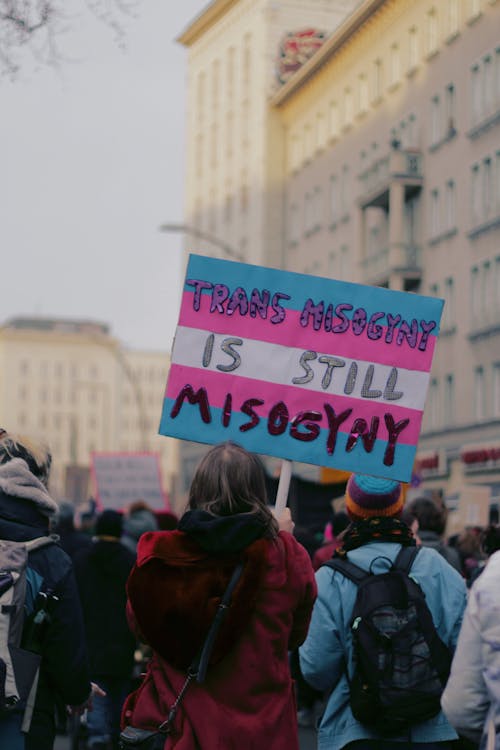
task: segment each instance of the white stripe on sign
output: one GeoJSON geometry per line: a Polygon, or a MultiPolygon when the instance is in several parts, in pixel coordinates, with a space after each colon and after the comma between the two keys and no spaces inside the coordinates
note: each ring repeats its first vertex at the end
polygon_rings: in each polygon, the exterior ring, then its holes
{"type": "Polygon", "coordinates": [[[317,392],[390,402],[400,407],[423,411],[429,373],[339,357],[318,352],[305,352],[301,349],[250,339],[243,339],[237,335],[212,334],[208,331],[179,326],[176,332],[171,363],[222,373],[227,372],[233,376],[244,377],[271,383],[298,387],[317,392]]]}

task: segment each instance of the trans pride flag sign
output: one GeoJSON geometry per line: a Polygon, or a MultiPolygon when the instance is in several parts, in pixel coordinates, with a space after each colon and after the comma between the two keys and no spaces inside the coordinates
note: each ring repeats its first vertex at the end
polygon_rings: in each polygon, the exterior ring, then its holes
{"type": "Polygon", "coordinates": [[[200,256],[190,255],[159,430],[160,434],[210,444],[232,439],[254,453],[405,481],[410,481],[434,350],[444,301],[435,298],[200,256]]]}

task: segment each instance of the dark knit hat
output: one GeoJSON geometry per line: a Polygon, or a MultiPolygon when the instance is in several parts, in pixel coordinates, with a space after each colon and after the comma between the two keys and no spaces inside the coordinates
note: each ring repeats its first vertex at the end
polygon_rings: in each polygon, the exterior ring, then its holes
{"type": "Polygon", "coordinates": [[[123,523],[122,514],[115,510],[111,509],[106,509],[98,516],[95,527],[95,536],[107,536],[119,539],[122,534],[122,529],[123,523]]]}
{"type": "Polygon", "coordinates": [[[346,508],[351,518],[358,520],[381,516],[388,517],[400,514],[403,507],[403,496],[401,482],[359,474],[352,474],[348,481],[346,489],[346,508]]]}

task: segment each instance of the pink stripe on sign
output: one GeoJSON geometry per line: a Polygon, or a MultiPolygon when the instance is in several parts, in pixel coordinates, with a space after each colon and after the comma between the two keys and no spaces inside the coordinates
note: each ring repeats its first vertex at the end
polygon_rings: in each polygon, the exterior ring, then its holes
{"type": "MultiPolygon", "coordinates": [[[[365,331],[357,337],[350,329],[343,333],[332,333],[322,329],[315,331],[310,323],[306,328],[300,324],[301,311],[287,310],[284,321],[275,325],[268,320],[274,313],[269,311],[268,319],[264,320],[260,317],[242,316],[237,312],[232,316],[209,311],[210,295],[201,295],[201,306],[198,312],[193,309],[193,292],[185,291],[182,296],[179,325],[225,335],[237,336],[308,350],[312,349],[326,354],[425,372],[430,371],[437,336],[430,335],[425,350],[412,349],[405,340],[399,347],[396,343],[397,330],[394,335],[392,343],[387,344],[384,339],[388,326],[381,326],[383,333],[379,340],[369,339],[365,331]]],[[[418,342],[422,333],[419,328],[418,342]]]]}
{"type": "Polygon", "coordinates": [[[330,403],[337,413],[352,408],[352,413],[340,427],[340,431],[349,432],[356,418],[364,418],[370,426],[371,417],[377,416],[380,420],[379,437],[386,439],[387,435],[383,414],[390,413],[396,423],[409,417],[410,422],[401,434],[400,443],[414,445],[418,442],[422,413],[417,410],[399,407],[392,403],[348,397],[310,391],[294,386],[275,384],[243,377],[173,364],[171,366],[167,386],[166,397],[175,400],[184,386],[188,384],[196,391],[201,387],[206,388],[210,406],[217,408],[223,408],[227,393],[232,393],[234,412],[239,412],[244,401],[250,398],[258,398],[264,401],[263,406],[258,406],[254,409],[262,418],[267,417],[270,408],[281,400],[285,403],[291,417],[303,410],[317,411],[323,415],[323,420],[319,424],[326,428],[327,422],[324,410],[324,403],[330,403]]]}

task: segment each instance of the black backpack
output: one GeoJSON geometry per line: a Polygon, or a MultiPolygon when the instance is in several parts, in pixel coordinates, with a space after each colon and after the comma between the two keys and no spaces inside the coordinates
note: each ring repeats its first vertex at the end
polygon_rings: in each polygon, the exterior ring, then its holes
{"type": "Polygon", "coordinates": [[[437,715],[441,709],[440,698],[449,674],[452,655],[437,633],[421,587],[409,573],[419,547],[403,547],[388,571],[380,574],[365,571],[347,560],[336,557],[324,564],[338,571],[357,585],[358,589],[351,622],[353,642],[354,670],[350,685],[350,707],[355,718],[372,729],[385,735],[394,735],[404,732],[411,726],[437,715]]]}

